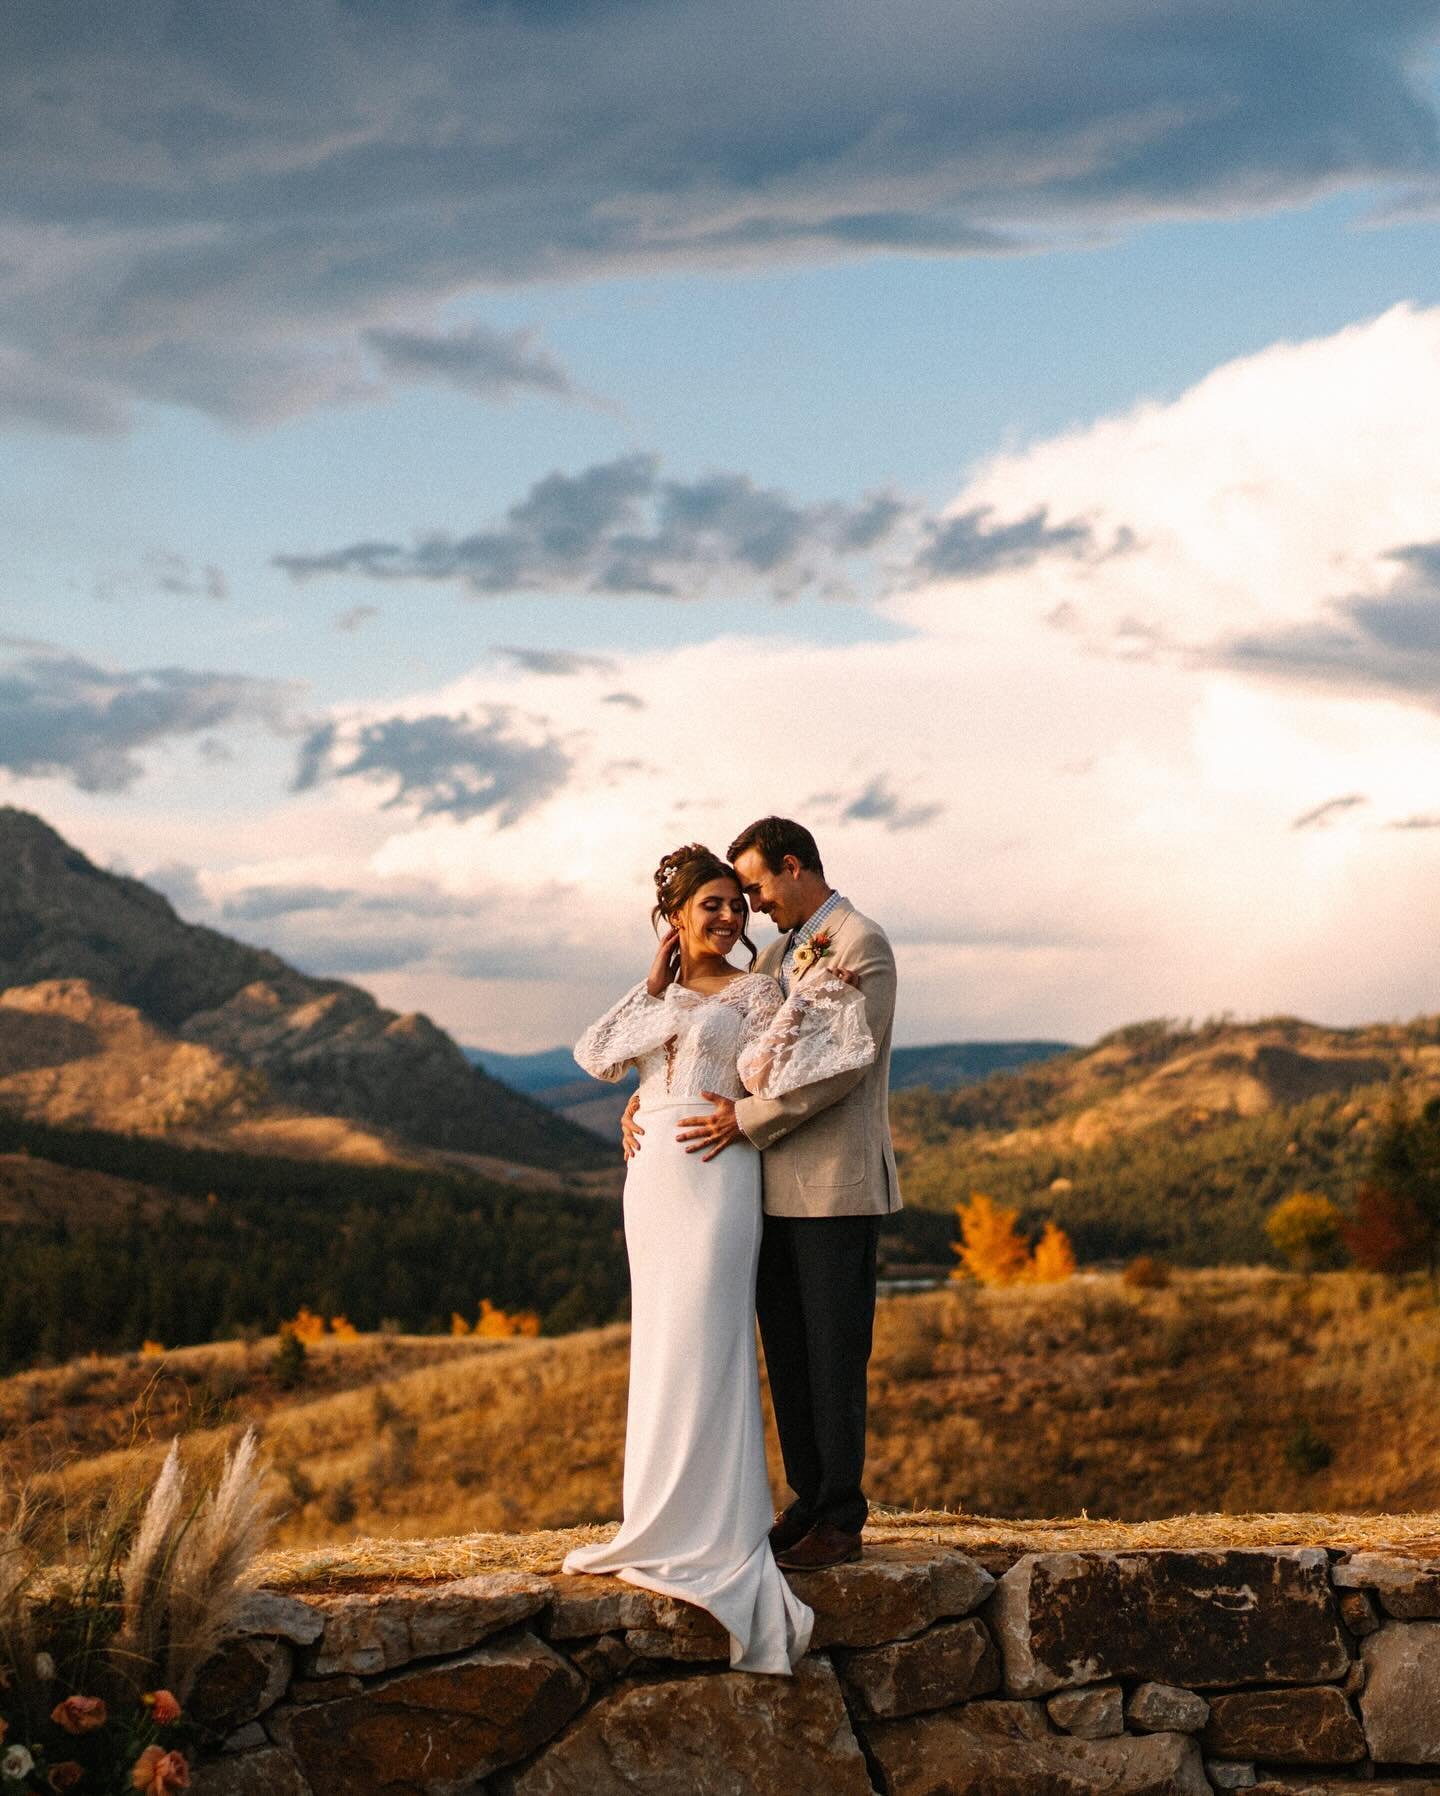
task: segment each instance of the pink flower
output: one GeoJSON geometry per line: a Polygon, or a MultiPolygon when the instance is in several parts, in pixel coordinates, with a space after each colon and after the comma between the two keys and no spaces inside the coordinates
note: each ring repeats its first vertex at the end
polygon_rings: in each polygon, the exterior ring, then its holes
{"type": "Polygon", "coordinates": [[[151,1710],[155,1721],[159,1726],[168,1726],[177,1721],[181,1714],[181,1706],[173,1694],[167,1688],[144,1694],[143,1701],[151,1710]]]}
{"type": "Polygon", "coordinates": [[[179,1751],[165,1751],[156,1744],[145,1748],[132,1769],[132,1787],[144,1796],[169,1796],[172,1791],[189,1788],[190,1782],[188,1762],[179,1751]]]}
{"type": "Polygon", "coordinates": [[[108,1716],[104,1699],[73,1694],[57,1704],[51,1714],[51,1720],[70,1734],[78,1736],[95,1730],[105,1725],[108,1716]]]}

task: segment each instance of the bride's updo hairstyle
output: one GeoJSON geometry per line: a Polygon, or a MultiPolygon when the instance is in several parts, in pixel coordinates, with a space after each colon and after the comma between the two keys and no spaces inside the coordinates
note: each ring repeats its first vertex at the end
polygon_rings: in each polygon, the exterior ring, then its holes
{"type": "MultiPolygon", "coordinates": [[[[657,901],[652,910],[652,923],[658,934],[662,920],[668,924],[699,890],[713,881],[721,879],[732,881],[740,891],[741,883],[733,867],[704,845],[699,843],[685,845],[665,855],[655,870],[654,879],[657,901]]],[[[752,967],[758,952],[742,923],[740,941],[748,950],[752,967]]]]}

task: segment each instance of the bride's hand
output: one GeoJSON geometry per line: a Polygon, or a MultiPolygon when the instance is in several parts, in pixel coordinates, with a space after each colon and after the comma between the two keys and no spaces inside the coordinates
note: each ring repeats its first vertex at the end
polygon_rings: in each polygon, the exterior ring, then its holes
{"type": "Polygon", "coordinates": [[[647,990],[652,997],[660,998],[677,976],[679,953],[679,931],[671,928],[660,942],[646,982],[647,990]]]}

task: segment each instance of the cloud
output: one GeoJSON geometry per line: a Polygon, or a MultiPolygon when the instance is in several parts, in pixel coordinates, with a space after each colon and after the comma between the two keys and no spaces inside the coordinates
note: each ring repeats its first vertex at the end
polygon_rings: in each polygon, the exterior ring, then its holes
{"type": "Polygon", "coordinates": [[[1330,799],[1304,812],[1293,820],[1290,827],[1294,830],[1302,830],[1320,827],[1329,827],[1335,818],[1368,802],[1367,796],[1360,794],[1349,794],[1330,799]]]}
{"type": "Polygon", "coordinates": [[[5,323],[0,406],[11,421],[72,430],[115,430],[139,399],[256,422],[368,397],[399,377],[558,393],[565,377],[540,351],[478,324],[455,327],[446,310],[483,292],[533,282],[899,254],[997,254],[1086,241],[1158,218],[1255,211],[1352,188],[1433,187],[1439,160],[1434,106],[1420,75],[1440,22],[1440,0],[1338,0],[1321,10],[1297,0],[1217,10],[1210,0],[1099,0],[1081,9],[1065,0],[957,12],[932,0],[900,0],[881,14],[838,0],[785,9],[737,0],[721,33],[701,0],[661,7],[609,0],[526,7],[430,0],[354,13],[323,0],[260,0],[243,14],[143,0],[108,9],[12,0],[0,84],[8,144],[0,283],[5,323]]]}
{"type": "Polygon", "coordinates": [[[360,604],[349,608],[335,618],[335,629],[348,633],[356,633],[364,625],[380,615],[380,609],[374,605],[360,604]]]}
{"type": "Polygon", "coordinates": [[[533,331],[498,332],[478,324],[445,332],[374,327],[363,334],[386,371],[398,378],[432,380],[489,401],[505,401],[524,391],[532,391],[573,399],[577,393],[563,367],[546,351],[537,345],[533,331]]]}
{"type": "Polygon", "coordinates": [[[123,593],[162,593],[172,597],[224,600],[230,596],[229,583],[222,569],[213,563],[198,564],[179,552],[163,548],[153,548],[145,552],[137,568],[104,575],[95,584],[95,597],[108,601],[123,593]]]}
{"type": "Polygon", "coordinates": [[[1389,692],[1399,697],[1440,707],[1440,543],[1428,542],[1390,547],[1376,558],[1375,575],[1385,590],[1329,602],[1307,621],[1240,634],[1221,645],[1220,653],[1232,666],[1353,691],[1389,692]]]}
{"type": "Polygon", "coordinates": [[[915,557],[914,570],[919,577],[973,579],[998,569],[1028,567],[1043,556],[1057,552],[1079,555],[1095,548],[1091,527],[1080,521],[1051,526],[1044,506],[1009,524],[991,523],[991,507],[978,507],[927,525],[928,540],[915,557]]]}
{"type": "Polygon", "coordinates": [[[334,910],[347,904],[351,894],[343,889],[313,885],[264,885],[248,888],[226,899],[221,906],[220,915],[227,920],[253,922],[305,912],[334,910]]]}
{"type": "Polygon", "coordinates": [[[616,663],[610,658],[588,653],[520,647],[497,646],[495,652],[505,657],[524,671],[540,675],[565,677],[588,672],[612,672],[616,663]]]}
{"type": "Polygon", "coordinates": [[[620,690],[609,693],[605,695],[602,702],[607,705],[621,707],[634,711],[641,711],[646,708],[644,701],[640,696],[632,692],[620,690]]]}
{"type": "Polygon", "coordinates": [[[143,876],[145,883],[163,894],[171,903],[179,914],[189,920],[205,915],[210,910],[210,903],[197,868],[185,862],[171,861],[147,869],[143,876]]]}
{"type": "Polygon", "coordinates": [[[426,960],[431,944],[422,936],[404,937],[384,935],[371,938],[354,937],[347,939],[330,938],[295,950],[291,956],[302,969],[320,977],[352,976],[392,971],[426,960]]]}
{"type": "MultiPolygon", "coordinates": [[[[1440,713],[1422,685],[1380,684],[1339,663],[1323,678],[1229,652],[1236,641],[1331,629],[1394,667],[1426,660],[1423,606],[1440,503],[1440,311],[1402,307],[1321,339],[1282,344],[1221,366],[1171,401],[1144,403],[976,465],[949,508],[996,530],[1041,514],[1050,529],[1083,519],[1102,548],[1130,531],[1128,551],[1103,557],[1057,545],[1025,565],[1000,561],[964,584],[905,580],[876,602],[887,628],[863,641],[751,633],[752,611],[727,605],[680,643],[659,629],[642,645],[606,645],[614,669],[559,679],[497,659],[483,644],[462,677],[339,711],[315,743],[307,790],[251,819],[198,819],[140,805],[76,807],[99,847],[206,866],[206,888],[224,897],[258,887],[369,888],[374,897],[256,924],[277,947],[320,967],[327,942],[426,936],[427,959],[373,975],[383,1001],[430,1013],[469,1040],[520,1049],[575,1039],[649,964],[651,873],[662,852],[688,840],[722,846],[751,818],[773,812],[813,818],[830,878],[867,913],[892,926],[901,973],[898,1041],[1037,1035],[1086,1039],[1141,1015],[1292,1012],[1338,1022],[1416,1013],[1435,983],[1434,941],[1414,921],[1434,910],[1435,847],[1427,830],[1380,825],[1433,817],[1440,788],[1440,713]],[[556,755],[499,835],[505,805],[483,772],[496,735],[519,755],[556,755]],[[1288,827],[1324,800],[1366,794],[1368,802],[1324,826],[1288,827]],[[606,701],[618,691],[643,696],[645,713],[606,701]]],[[[909,516],[884,542],[897,555],[912,543],[909,516]]]]}
{"type": "Polygon", "coordinates": [[[547,733],[534,740],[519,733],[513,712],[496,706],[482,716],[388,716],[352,724],[328,722],[313,731],[303,745],[294,784],[297,791],[310,790],[327,780],[355,779],[392,784],[384,808],[409,807],[421,818],[445,815],[461,821],[493,814],[498,827],[508,827],[541,805],[563,786],[572,763],[557,739],[547,733]]]}
{"type": "Polygon", "coordinates": [[[145,566],[157,589],[172,596],[189,597],[202,597],[213,600],[224,599],[229,596],[229,586],[223,571],[212,563],[197,567],[185,557],[173,551],[155,550],[146,557],[145,566]]]}
{"type": "Polygon", "coordinates": [[[55,646],[0,636],[0,766],[25,777],[65,778],[86,792],[122,792],[133,786],[144,770],[137,752],[179,738],[201,736],[229,724],[258,723],[276,732],[287,729],[296,694],[293,686],[273,680],[171,667],[129,670],[109,670],[55,646]]]}
{"type": "Polygon", "coordinates": [[[112,392],[104,381],[75,376],[41,356],[0,344],[0,428],[11,430],[40,430],[66,435],[110,436],[124,431],[127,423],[127,410],[123,395],[112,392]]]}
{"type": "Polygon", "coordinates": [[[380,580],[457,581],[477,596],[537,590],[691,598],[758,585],[778,599],[845,590],[847,560],[874,551],[908,515],[905,503],[890,495],[869,495],[857,503],[800,504],[776,489],[760,488],[744,474],[718,473],[689,482],[664,478],[654,455],[634,453],[572,473],[551,472],[508,509],[502,525],[459,537],[437,532],[406,548],[390,540],[365,539],[324,552],[279,554],[273,562],[297,581],[335,573],[380,580]]]}
{"type": "Polygon", "coordinates": [[[944,807],[935,802],[906,805],[890,788],[883,775],[870,781],[858,795],[841,805],[837,814],[842,822],[881,822],[892,832],[918,828],[941,815],[944,807]]]}

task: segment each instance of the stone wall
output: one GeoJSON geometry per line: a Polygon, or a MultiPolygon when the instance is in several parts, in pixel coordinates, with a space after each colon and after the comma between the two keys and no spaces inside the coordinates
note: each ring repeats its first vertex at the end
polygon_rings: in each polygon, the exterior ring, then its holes
{"type": "Polygon", "coordinates": [[[726,1796],[1088,1796],[1203,1796],[1213,1788],[1335,1792],[1362,1778],[1376,1795],[1440,1796],[1440,1709],[1440,1566],[1384,1554],[1306,1548],[1042,1553],[984,1563],[938,1544],[869,1546],[862,1562],[793,1580],[818,1615],[813,1649],[793,1679],[729,1672],[727,1636],[704,1613],[611,1580],[494,1572],[445,1583],[310,1595],[254,1594],[238,1631],[204,1672],[190,1709],[213,1733],[217,1751],[196,1770],[196,1796],[674,1796],[693,1791],[726,1796]]]}

